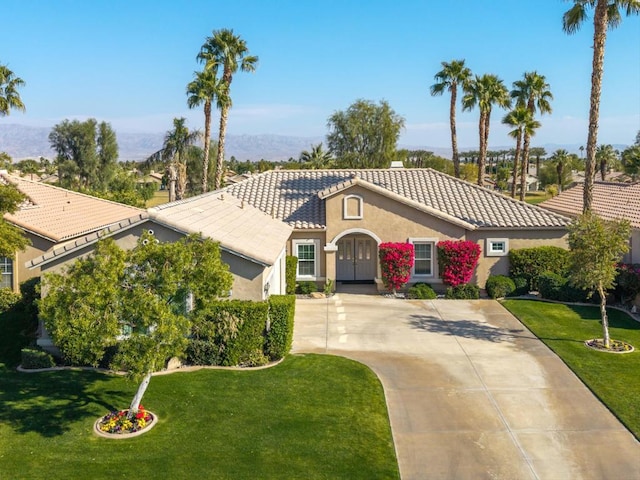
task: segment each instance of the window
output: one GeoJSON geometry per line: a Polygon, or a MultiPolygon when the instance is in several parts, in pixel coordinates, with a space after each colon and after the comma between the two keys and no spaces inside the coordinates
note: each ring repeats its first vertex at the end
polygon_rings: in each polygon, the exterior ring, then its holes
{"type": "Polygon", "coordinates": [[[13,262],[11,258],[5,257],[0,257],[0,288],[6,288],[13,289],[13,262]]]}
{"type": "Polygon", "coordinates": [[[486,256],[506,256],[508,253],[508,239],[504,238],[495,238],[493,239],[487,239],[485,251],[486,251],[486,256]]]}
{"type": "Polygon", "coordinates": [[[415,255],[414,260],[414,264],[412,276],[433,277],[434,275],[434,246],[437,239],[430,239],[410,238],[408,241],[414,245],[414,251],[415,255]]]}
{"type": "Polygon", "coordinates": [[[343,219],[363,219],[363,198],[358,195],[348,195],[344,197],[343,204],[343,219]]]}
{"type": "Polygon", "coordinates": [[[310,279],[318,277],[318,263],[319,241],[312,239],[307,239],[303,240],[293,240],[293,254],[298,258],[297,273],[297,278],[308,278],[310,279]]]}

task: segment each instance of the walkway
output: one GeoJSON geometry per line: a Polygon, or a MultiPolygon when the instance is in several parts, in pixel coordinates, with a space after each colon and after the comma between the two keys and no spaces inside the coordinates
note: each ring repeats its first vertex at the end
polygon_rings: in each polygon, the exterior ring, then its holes
{"type": "Polygon", "coordinates": [[[330,299],[297,300],[293,351],[325,353],[346,356],[366,364],[376,372],[384,387],[402,479],[640,479],[640,444],[553,353],[497,302],[488,300],[470,301],[413,301],[392,299],[374,295],[340,294],[330,299]]]}

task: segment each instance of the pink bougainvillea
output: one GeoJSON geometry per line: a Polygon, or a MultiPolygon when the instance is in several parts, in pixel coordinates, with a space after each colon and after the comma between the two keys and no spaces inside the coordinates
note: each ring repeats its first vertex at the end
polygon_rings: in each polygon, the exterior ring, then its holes
{"type": "Polygon", "coordinates": [[[458,285],[468,283],[471,279],[479,258],[481,250],[477,243],[470,241],[442,241],[437,243],[438,255],[438,261],[440,272],[443,282],[447,285],[454,287],[458,285]]]}
{"type": "Polygon", "coordinates": [[[379,255],[382,277],[384,283],[386,288],[395,292],[409,281],[414,261],[414,248],[412,244],[408,243],[397,243],[389,242],[379,244],[379,255]]]}

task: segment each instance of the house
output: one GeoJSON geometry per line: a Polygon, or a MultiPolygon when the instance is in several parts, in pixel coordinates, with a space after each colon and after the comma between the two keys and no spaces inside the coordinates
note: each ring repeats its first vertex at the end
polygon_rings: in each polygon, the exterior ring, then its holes
{"type": "Polygon", "coordinates": [[[144,210],[70,191],[37,181],[0,171],[0,182],[13,185],[26,196],[26,200],[14,214],[4,214],[4,219],[22,230],[31,243],[24,252],[17,252],[14,259],[0,257],[0,268],[1,276],[0,285],[18,291],[20,283],[32,277],[41,275],[39,267],[29,269],[25,264],[55,249],[71,249],[77,241],[88,235],[116,225],[135,223],[144,219],[147,215],[144,210]]]}
{"type": "MultiPolygon", "coordinates": [[[[632,228],[632,232],[630,240],[630,250],[623,260],[626,263],[640,263],[640,183],[600,182],[595,182],[593,188],[592,210],[601,217],[608,220],[624,218],[630,221],[632,228]]],[[[539,204],[544,209],[564,215],[575,217],[583,213],[583,184],[578,184],[566,190],[554,197],[539,204]]]]}
{"type": "Polygon", "coordinates": [[[490,274],[508,274],[508,254],[510,249],[548,245],[566,247],[568,217],[512,199],[492,190],[478,186],[431,169],[395,169],[314,170],[281,170],[264,172],[220,190],[219,194],[230,194],[265,213],[290,225],[293,230],[287,244],[288,253],[298,257],[297,281],[307,280],[322,283],[328,279],[340,282],[364,281],[381,283],[378,261],[378,245],[383,242],[411,242],[415,248],[415,262],[410,283],[421,282],[440,284],[436,245],[439,240],[469,240],[479,243],[483,252],[477,268],[475,281],[482,287],[490,274]]]}
{"type": "MultiPolygon", "coordinates": [[[[525,192],[534,192],[540,190],[540,182],[537,177],[527,174],[525,178],[525,192]]],[[[520,189],[520,176],[516,180],[516,190],[519,191],[520,189]]],[[[507,183],[507,189],[511,191],[512,185],[512,179],[510,178],[507,183]]]]}

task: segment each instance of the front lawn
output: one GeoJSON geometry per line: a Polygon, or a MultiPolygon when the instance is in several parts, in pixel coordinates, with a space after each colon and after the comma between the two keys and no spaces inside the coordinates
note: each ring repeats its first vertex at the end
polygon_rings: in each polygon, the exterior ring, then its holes
{"type": "MultiPolygon", "coordinates": [[[[138,437],[122,440],[98,438],[92,431],[94,421],[112,409],[126,408],[138,386],[121,377],[89,371],[63,371],[25,374],[12,369],[19,351],[7,340],[6,329],[0,342],[0,444],[0,479],[103,479],[124,478],[149,479],[398,479],[399,475],[383,391],[378,379],[366,366],[344,358],[320,355],[291,356],[275,367],[251,371],[204,370],[153,377],[143,401],[144,406],[159,416],[158,424],[150,431],[138,437]]],[[[0,326],[11,329],[14,336],[19,330],[18,319],[0,314],[0,326]]]]}
{"type": "Polygon", "coordinates": [[[602,353],[587,348],[584,344],[585,340],[602,337],[599,307],[575,306],[526,300],[504,300],[503,305],[510,311],[541,340],[552,349],[625,425],[640,440],[640,349],[640,324],[623,312],[612,309],[608,310],[611,338],[631,343],[636,349],[633,353],[625,354],[602,353]]]}

